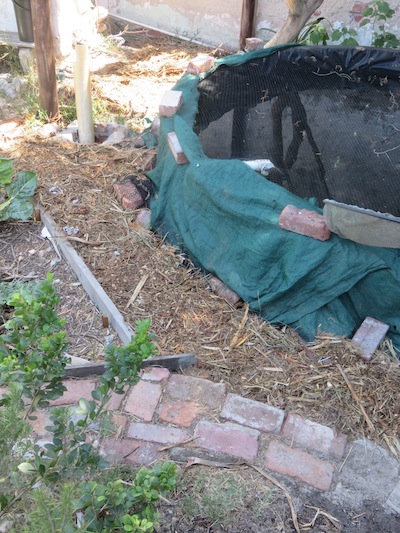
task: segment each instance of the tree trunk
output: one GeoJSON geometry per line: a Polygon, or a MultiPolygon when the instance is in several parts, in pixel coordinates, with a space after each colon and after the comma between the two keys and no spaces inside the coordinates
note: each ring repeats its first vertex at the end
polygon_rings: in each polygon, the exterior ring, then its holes
{"type": "Polygon", "coordinates": [[[51,29],[50,0],[31,0],[31,4],[33,28],[35,47],[35,52],[39,86],[39,95],[40,105],[46,112],[50,119],[58,118],[59,108],[55,67],[55,62],[53,48],[53,38],[51,29]]]}
{"type": "Polygon", "coordinates": [[[265,48],[281,44],[293,42],[296,40],[300,32],[304,27],[306,23],[314,12],[323,2],[323,0],[286,0],[286,3],[289,9],[289,13],[287,18],[282,27],[268,43],[266,43],[265,48]]]}

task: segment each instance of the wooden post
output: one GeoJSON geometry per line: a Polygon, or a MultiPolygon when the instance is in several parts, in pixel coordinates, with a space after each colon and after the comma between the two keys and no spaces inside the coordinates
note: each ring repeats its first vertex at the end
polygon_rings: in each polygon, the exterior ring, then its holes
{"type": "Polygon", "coordinates": [[[55,61],[53,49],[53,38],[51,28],[50,0],[31,0],[31,5],[33,29],[35,46],[35,52],[39,86],[39,97],[40,105],[46,112],[50,119],[57,118],[59,113],[59,107],[55,66],[55,61]]]}
{"type": "Polygon", "coordinates": [[[255,15],[257,0],[243,0],[242,7],[241,23],[240,34],[240,41],[239,46],[241,50],[243,50],[246,42],[246,38],[254,37],[255,29],[255,15]]]}

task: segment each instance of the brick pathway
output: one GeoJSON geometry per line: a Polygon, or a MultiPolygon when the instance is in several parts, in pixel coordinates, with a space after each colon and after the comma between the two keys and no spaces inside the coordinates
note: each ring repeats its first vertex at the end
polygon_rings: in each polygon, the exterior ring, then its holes
{"type": "MultiPolygon", "coordinates": [[[[230,462],[243,459],[252,462],[284,480],[288,476],[317,490],[331,494],[333,499],[340,502],[351,496],[359,505],[370,498],[372,489],[374,498],[389,510],[400,513],[400,498],[399,463],[382,448],[364,438],[350,443],[346,436],[330,428],[303,418],[295,413],[286,413],[280,409],[227,392],[224,384],[180,374],[170,374],[167,369],[153,367],[145,370],[139,383],[126,391],[124,395],[113,395],[110,404],[117,430],[116,436],[100,439],[100,451],[112,462],[126,462],[131,464],[148,465],[158,460],[169,458],[169,453],[173,450],[173,459],[185,462],[189,456],[224,459],[230,462]]],[[[52,405],[75,405],[81,397],[90,399],[96,378],[66,380],[67,392],[52,405]]],[[[38,417],[32,424],[35,433],[41,440],[45,439],[49,413],[44,410],[37,413],[38,417]]]]}

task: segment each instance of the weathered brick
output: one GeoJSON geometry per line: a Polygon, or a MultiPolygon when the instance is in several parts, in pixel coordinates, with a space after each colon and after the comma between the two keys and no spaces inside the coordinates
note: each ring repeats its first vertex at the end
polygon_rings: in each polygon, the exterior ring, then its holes
{"type": "Polygon", "coordinates": [[[233,394],[228,394],[226,401],[221,412],[221,416],[227,419],[264,432],[279,433],[284,419],[285,414],[283,410],[273,407],[263,403],[252,400],[233,394]]]}
{"type": "Polygon", "coordinates": [[[155,148],[150,148],[143,153],[141,157],[141,160],[136,163],[137,164],[137,168],[143,171],[144,172],[148,172],[152,170],[156,165],[157,159],[157,149],[155,148]]]}
{"type": "Polygon", "coordinates": [[[246,38],[245,43],[245,51],[248,52],[256,50],[261,49],[264,47],[265,42],[261,39],[253,37],[249,37],[251,38],[246,38]]]}
{"type": "Polygon", "coordinates": [[[334,471],[334,467],[331,463],[317,459],[308,453],[295,448],[292,448],[278,441],[272,441],[267,450],[265,457],[265,466],[269,469],[275,472],[297,478],[306,483],[322,491],[328,491],[331,485],[334,471]]]}
{"type": "Polygon", "coordinates": [[[225,398],[226,388],[224,384],[220,383],[214,383],[206,379],[177,374],[171,376],[166,385],[166,391],[171,399],[185,401],[195,401],[206,405],[213,409],[220,407],[225,398]]]}
{"type": "Polygon", "coordinates": [[[142,419],[143,420],[148,422],[152,420],[155,411],[162,393],[161,385],[144,381],[140,381],[131,391],[127,399],[125,406],[125,410],[126,412],[142,419]]]}
{"type": "Polygon", "coordinates": [[[292,443],[313,450],[317,451],[325,455],[330,455],[340,460],[343,456],[347,441],[347,436],[341,433],[336,433],[330,428],[303,418],[299,415],[293,413],[289,413],[284,423],[282,430],[282,435],[292,443]]]}
{"type": "Polygon", "coordinates": [[[64,384],[68,390],[61,397],[56,400],[52,400],[50,403],[51,406],[68,405],[77,404],[81,398],[85,398],[92,401],[91,391],[92,392],[96,386],[96,381],[93,379],[80,379],[78,380],[65,380],[64,384]]]}
{"type": "Polygon", "coordinates": [[[161,367],[147,367],[143,372],[141,379],[145,381],[149,381],[160,382],[167,380],[169,377],[170,373],[168,369],[161,367]]]}
{"type": "Polygon", "coordinates": [[[120,463],[125,462],[129,455],[133,453],[136,449],[140,447],[140,443],[130,439],[120,439],[112,437],[102,438],[99,451],[102,456],[104,456],[111,463],[120,463]]]}
{"type": "Polygon", "coordinates": [[[156,117],[153,121],[150,129],[151,133],[152,133],[158,137],[160,133],[160,128],[161,122],[159,117],[156,117]]]}
{"type": "Polygon", "coordinates": [[[37,418],[34,420],[29,420],[29,424],[31,425],[33,433],[38,436],[46,436],[49,432],[44,427],[51,425],[50,417],[50,413],[45,410],[36,411],[32,414],[37,418]]]}
{"type": "Polygon", "coordinates": [[[279,218],[279,226],[283,229],[311,237],[318,240],[324,241],[329,239],[331,235],[331,232],[326,224],[325,218],[316,212],[304,209],[300,209],[292,205],[287,205],[283,210],[279,218]]]}
{"type": "Polygon", "coordinates": [[[367,361],[370,361],[374,352],[379,346],[384,339],[390,326],[382,322],[371,317],[366,317],[358,330],[357,330],[352,339],[361,349],[361,358],[367,361]]]}
{"type": "Polygon", "coordinates": [[[123,401],[125,397],[125,395],[129,387],[125,387],[124,392],[125,390],[124,394],[120,394],[112,393],[110,399],[110,400],[107,405],[107,409],[110,410],[119,410],[123,401]]]}
{"type": "Polygon", "coordinates": [[[138,208],[142,206],[144,202],[142,197],[139,191],[128,177],[127,177],[113,184],[113,188],[118,199],[126,209],[133,210],[138,208]]]}
{"type": "Polygon", "coordinates": [[[189,62],[187,67],[186,72],[190,74],[197,75],[201,73],[206,72],[211,69],[214,65],[215,61],[213,57],[208,55],[199,55],[193,59],[189,62]]]}
{"type": "Polygon", "coordinates": [[[160,445],[155,443],[147,442],[140,442],[140,444],[130,455],[125,458],[125,461],[130,464],[145,466],[153,465],[157,461],[161,461],[164,457],[164,453],[159,451],[160,449],[160,445]]]}
{"type": "Polygon", "coordinates": [[[187,164],[188,160],[182,149],[181,145],[175,132],[170,132],[167,134],[168,144],[170,149],[174,157],[177,164],[187,164]]]}
{"type": "Polygon", "coordinates": [[[183,96],[181,91],[171,90],[165,92],[161,99],[159,107],[159,113],[161,117],[171,117],[182,107],[183,101],[183,96]]]}
{"type": "Polygon", "coordinates": [[[131,423],[127,430],[127,436],[133,439],[166,444],[174,444],[179,443],[187,439],[189,435],[187,431],[179,428],[175,428],[153,424],[139,423],[131,423]]]}
{"type": "Polygon", "coordinates": [[[238,295],[225,284],[218,278],[212,275],[208,280],[212,291],[233,306],[235,306],[242,299],[238,295]]]}
{"type": "Polygon", "coordinates": [[[223,452],[235,457],[240,457],[251,461],[256,458],[258,450],[258,442],[259,432],[250,428],[241,426],[237,424],[229,423],[220,424],[202,420],[196,425],[195,434],[196,438],[195,443],[196,446],[218,452],[223,452]]]}
{"type": "Polygon", "coordinates": [[[195,419],[204,412],[204,409],[194,402],[185,402],[178,401],[174,402],[166,402],[162,404],[159,414],[160,420],[184,427],[190,427],[195,419]]]}

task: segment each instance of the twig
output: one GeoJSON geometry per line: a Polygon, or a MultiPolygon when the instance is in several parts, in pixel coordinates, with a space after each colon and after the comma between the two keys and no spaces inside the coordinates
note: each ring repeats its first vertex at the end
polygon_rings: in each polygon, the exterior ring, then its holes
{"type": "Polygon", "coordinates": [[[212,467],[221,468],[230,468],[243,465],[247,463],[242,461],[236,462],[222,462],[204,459],[196,457],[188,457],[186,462],[185,469],[196,464],[212,467]]]}
{"type": "Polygon", "coordinates": [[[347,386],[358,406],[362,415],[363,415],[368,427],[371,432],[375,432],[375,428],[373,424],[365,410],[361,402],[361,401],[355,392],[346,374],[342,368],[339,364],[337,364],[337,368],[338,368],[347,386]]]}
{"type": "Polygon", "coordinates": [[[229,349],[231,349],[239,345],[238,341],[240,334],[246,323],[248,318],[249,305],[247,304],[246,303],[244,314],[242,319],[239,325],[238,329],[233,337],[229,347],[229,349]]]}
{"type": "Polygon", "coordinates": [[[316,513],[313,519],[308,523],[300,525],[302,529],[310,527],[314,527],[317,518],[321,515],[327,518],[336,528],[340,528],[340,521],[328,513],[316,507],[305,505],[305,507],[312,509],[316,511],[316,513]]]}
{"type": "Polygon", "coordinates": [[[126,306],[126,308],[129,308],[131,304],[135,301],[144,285],[149,277],[149,274],[145,274],[139,282],[136,287],[126,306]]]}
{"type": "Polygon", "coordinates": [[[165,451],[179,446],[186,444],[193,441],[194,440],[195,440],[200,437],[198,436],[193,436],[188,439],[184,440],[174,444],[167,446],[158,449],[159,452],[165,451]]]}

